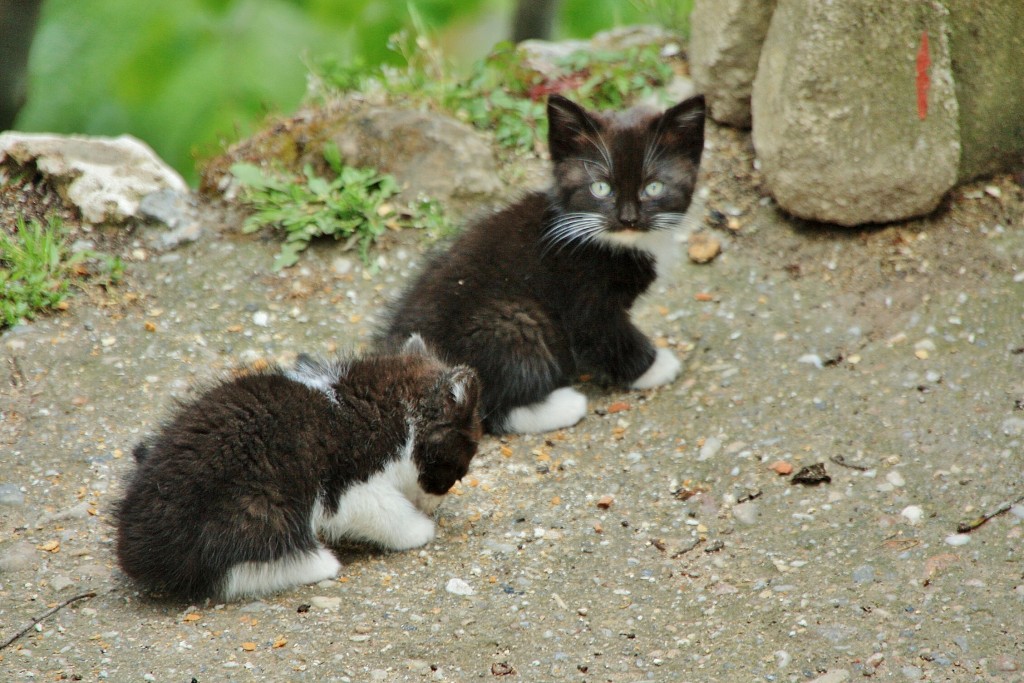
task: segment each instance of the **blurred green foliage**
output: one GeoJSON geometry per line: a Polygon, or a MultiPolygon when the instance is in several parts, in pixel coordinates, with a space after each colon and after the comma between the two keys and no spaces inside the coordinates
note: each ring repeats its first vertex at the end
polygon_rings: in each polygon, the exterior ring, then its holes
{"type": "Polygon", "coordinates": [[[13,236],[0,231],[0,330],[34,318],[41,312],[60,307],[70,293],[71,286],[83,280],[106,287],[118,283],[123,275],[123,263],[119,258],[88,250],[71,253],[67,246],[66,228],[58,218],[51,218],[46,225],[34,220],[27,222],[19,218],[13,236]]]}
{"type": "Polygon", "coordinates": [[[394,177],[371,168],[356,168],[345,165],[337,147],[332,144],[324,147],[324,157],[333,175],[331,179],[318,176],[307,163],[300,177],[290,177],[282,171],[269,172],[251,164],[237,162],[230,170],[241,186],[243,202],[253,211],[244,222],[243,232],[249,233],[269,228],[284,232],[284,241],[273,265],[274,272],[292,266],[314,239],[328,236],[345,241],[345,249],[357,248],[364,264],[370,265],[370,248],[387,229],[422,228],[436,234],[450,232],[451,224],[437,203],[423,196],[406,206],[399,206],[387,201],[398,193],[398,184],[394,177]]]}
{"type": "MultiPolygon", "coordinates": [[[[46,0],[31,57],[29,99],[15,126],[23,130],[112,135],[130,133],[144,140],[191,182],[196,180],[195,159],[216,153],[223,144],[252,132],[268,113],[289,113],[300,103],[306,88],[307,60],[333,54],[339,64],[401,63],[402,56],[389,49],[389,36],[411,26],[410,7],[430,31],[438,31],[488,12],[509,12],[510,0],[304,0],[178,0],[174,2],[126,2],[122,0],[46,0]]],[[[691,4],[692,0],[563,0],[556,28],[559,37],[583,37],[618,23],[657,20],[665,8],[691,4]]]]}

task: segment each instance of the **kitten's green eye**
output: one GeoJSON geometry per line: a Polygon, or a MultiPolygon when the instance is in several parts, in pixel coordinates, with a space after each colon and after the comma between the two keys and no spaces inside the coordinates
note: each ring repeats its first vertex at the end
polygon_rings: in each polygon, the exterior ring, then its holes
{"type": "Polygon", "coordinates": [[[659,181],[653,181],[644,188],[644,195],[648,197],[655,198],[661,196],[664,192],[665,188],[663,183],[659,181]]]}
{"type": "Polygon", "coordinates": [[[597,181],[590,184],[590,190],[593,195],[598,198],[607,198],[611,193],[611,188],[608,183],[601,181],[597,181]]]}

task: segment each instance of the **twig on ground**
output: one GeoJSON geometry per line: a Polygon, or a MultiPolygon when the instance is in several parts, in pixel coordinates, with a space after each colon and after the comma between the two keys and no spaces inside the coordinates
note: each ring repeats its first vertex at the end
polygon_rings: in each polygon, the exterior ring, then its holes
{"type": "Polygon", "coordinates": [[[976,519],[959,523],[957,527],[957,533],[969,533],[983,525],[991,519],[1008,511],[1014,506],[1020,503],[1024,502],[1024,495],[1013,501],[1003,503],[990,513],[981,516],[976,519]]]}
{"type": "Polygon", "coordinates": [[[871,469],[870,467],[862,465],[847,462],[842,455],[837,454],[830,456],[830,460],[834,463],[843,467],[860,471],[867,471],[871,469]]]}
{"type": "Polygon", "coordinates": [[[0,650],[4,649],[31,630],[35,626],[65,607],[75,602],[83,599],[95,597],[98,594],[94,591],[90,591],[72,597],[52,608],[40,616],[33,619],[30,623],[1,644],[0,645],[0,650]]]}

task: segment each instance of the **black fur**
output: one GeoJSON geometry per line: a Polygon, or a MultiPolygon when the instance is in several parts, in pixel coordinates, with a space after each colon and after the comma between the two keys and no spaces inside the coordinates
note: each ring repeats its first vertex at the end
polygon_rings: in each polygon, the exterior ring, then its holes
{"type": "Polygon", "coordinates": [[[654,254],[615,239],[669,229],[680,221],[691,203],[704,140],[704,97],[693,97],[662,113],[636,109],[621,113],[594,114],[557,95],[548,100],[549,142],[555,181],[550,191],[529,194],[512,205],[469,226],[447,252],[434,257],[396,305],[383,337],[394,341],[417,331],[451,362],[465,363],[478,371],[483,385],[482,406],[485,428],[494,433],[503,433],[510,409],[537,402],[585,371],[606,382],[626,386],[647,371],[656,356],[652,343],[630,322],[630,307],[657,277],[654,254]],[[592,188],[596,182],[608,183],[610,193],[598,198],[592,188]],[[655,180],[665,188],[657,197],[644,194],[655,180]],[[573,218],[586,214],[588,223],[573,218]]]}
{"type": "MultiPolygon", "coordinates": [[[[241,562],[266,562],[319,547],[310,519],[317,500],[329,514],[335,512],[340,494],[355,483],[362,482],[394,460],[407,440],[410,420],[417,430],[412,457],[418,468],[420,486],[429,493],[443,494],[468,471],[481,431],[477,408],[479,384],[473,371],[465,367],[448,368],[427,352],[385,353],[338,363],[340,375],[330,388],[334,398],[289,377],[277,368],[244,375],[218,384],[194,400],[182,405],[160,432],[134,449],[138,465],[127,481],[126,494],[116,507],[117,554],[122,570],[148,588],[185,597],[217,596],[228,569],[241,562]],[[459,385],[462,401],[453,400],[452,386],[459,385]]],[[[315,361],[303,358],[298,369],[316,370],[315,361]]]]}

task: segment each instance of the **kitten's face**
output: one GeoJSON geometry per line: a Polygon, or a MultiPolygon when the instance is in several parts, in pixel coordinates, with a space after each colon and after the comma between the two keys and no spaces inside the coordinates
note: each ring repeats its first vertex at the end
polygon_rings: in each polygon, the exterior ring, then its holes
{"type": "Polygon", "coordinates": [[[548,237],[556,248],[596,242],[618,247],[630,247],[652,251],[651,234],[675,229],[682,221],[691,201],[703,148],[705,108],[703,95],[692,97],[660,114],[641,109],[633,109],[620,113],[593,114],[557,94],[548,101],[549,142],[561,215],[549,231],[548,237]]]}
{"type": "Polygon", "coordinates": [[[422,406],[415,448],[413,456],[419,470],[419,485],[429,494],[442,495],[467,474],[471,460],[475,456],[483,430],[479,412],[480,384],[477,374],[467,366],[458,366],[441,375],[422,406]]]}

